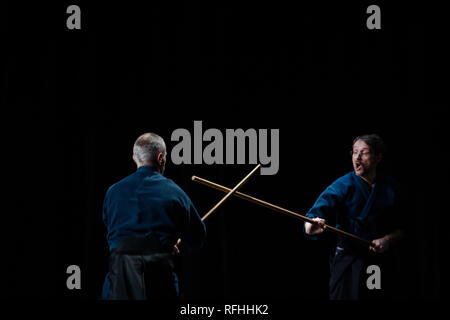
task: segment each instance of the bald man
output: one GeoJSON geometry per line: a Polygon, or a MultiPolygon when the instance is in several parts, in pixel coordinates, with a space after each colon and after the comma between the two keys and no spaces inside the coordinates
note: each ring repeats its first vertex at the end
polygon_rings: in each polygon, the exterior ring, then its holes
{"type": "Polygon", "coordinates": [[[179,251],[176,245],[177,239],[181,238],[183,247],[189,251],[198,250],[202,247],[206,234],[205,226],[192,202],[185,192],[171,180],[163,176],[166,160],[166,148],[164,140],[159,136],[153,133],[147,133],[140,136],[136,141],[133,148],[133,159],[137,166],[137,171],[111,186],[108,190],[104,199],[103,214],[104,223],[107,229],[107,239],[110,251],[109,271],[106,277],[103,288],[102,299],[139,300],[149,300],[163,298],[174,298],[178,296],[178,278],[174,271],[173,255],[179,251]]]}

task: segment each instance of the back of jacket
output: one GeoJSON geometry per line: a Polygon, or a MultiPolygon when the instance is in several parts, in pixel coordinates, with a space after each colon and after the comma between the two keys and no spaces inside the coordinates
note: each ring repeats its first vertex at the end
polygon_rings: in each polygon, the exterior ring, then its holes
{"type": "Polygon", "coordinates": [[[135,236],[147,236],[151,234],[158,235],[160,240],[164,247],[171,248],[176,242],[178,238],[182,238],[184,246],[191,250],[195,250],[202,247],[206,234],[205,226],[190,199],[185,192],[170,179],[166,178],[150,166],[140,166],[137,171],[110,187],[106,194],[103,207],[103,220],[107,229],[107,239],[110,250],[115,249],[124,237],[135,236]]]}

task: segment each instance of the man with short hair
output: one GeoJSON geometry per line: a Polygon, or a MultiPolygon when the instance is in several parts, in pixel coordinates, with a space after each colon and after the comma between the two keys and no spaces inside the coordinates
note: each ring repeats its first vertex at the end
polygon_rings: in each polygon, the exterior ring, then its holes
{"type": "Polygon", "coordinates": [[[202,247],[206,234],[205,226],[192,202],[185,192],[171,180],[163,177],[166,161],[166,148],[163,138],[153,133],[145,133],[136,140],[133,149],[133,159],[137,166],[137,171],[111,186],[105,195],[103,210],[103,218],[107,231],[107,239],[110,250],[109,270],[104,283],[102,295],[102,299],[145,299],[174,298],[178,296],[178,280],[174,270],[173,255],[179,251],[176,245],[178,238],[182,239],[182,247],[191,250],[197,250],[202,247]]]}
{"type": "Polygon", "coordinates": [[[385,152],[385,146],[381,137],[375,134],[358,136],[353,142],[351,151],[353,171],[341,177],[331,184],[319,197],[306,215],[314,220],[315,224],[305,222],[304,230],[308,238],[314,239],[326,229],[325,223],[332,224],[339,228],[372,242],[370,249],[361,247],[356,243],[338,235],[337,244],[330,258],[330,271],[329,296],[332,300],[341,299],[389,298],[390,293],[389,275],[392,270],[391,248],[405,236],[402,227],[403,193],[398,183],[390,177],[378,173],[377,168],[382,159],[385,152]],[[383,275],[382,289],[368,291],[366,284],[368,275],[366,271],[367,267],[373,264],[378,265],[383,275]]]}

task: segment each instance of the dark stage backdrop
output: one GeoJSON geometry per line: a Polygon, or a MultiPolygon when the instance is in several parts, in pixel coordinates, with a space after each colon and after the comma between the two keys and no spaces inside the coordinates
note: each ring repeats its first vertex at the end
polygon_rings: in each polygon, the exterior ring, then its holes
{"type": "MultiPolygon", "coordinates": [[[[78,1],[82,14],[82,30],[67,30],[66,25],[68,1],[57,4],[2,4],[1,29],[2,37],[1,90],[4,202],[2,229],[6,251],[3,296],[60,299],[98,299],[107,269],[107,247],[101,213],[103,198],[108,187],[136,170],[131,158],[133,142],[141,134],[149,131],[159,133],[167,142],[169,154],[175,144],[170,137],[176,128],[185,128],[193,134],[194,120],[202,121],[203,129],[280,129],[279,170],[276,175],[255,175],[241,191],[299,213],[306,213],[321,192],[334,180],[352,170],[349,152],[353,138],[363,133],[380,133],[389,149],[382,167],[409,189],[408,240],[397,261],[400,271],[398,298],[440,299],[444,246],[441,242],[448,171],[447,113],[442,100],[445,84],[437,79],[444,55],[440,49],[439,26],[429,13],[435,9],[382,4],[382,30],[367,30],[366,3],[302,4],[248,4],[223,2],[152,4],[144,7],[140,4],[96,4],[78,1]],[[74,264],[80,266],[82,273],[82,290],[68,290],[66,268],[74,264]]],[[[206,222],[208,235],[205,247],[196,254],[182,256],[178,262],[184,297],[196,301],[304,299],[327,299],[329,251],[333,242],[332,235],[316,242],[305,239],[300,221],[237,199],[231,199],[206,222]]],[[[255,165],[174,165],[169,158],[165,173],[188,193],[201,215],[207,212],[224,194],[192,182],[190,176],[195,175],[232,187],[252,169],[255,165]]]]}

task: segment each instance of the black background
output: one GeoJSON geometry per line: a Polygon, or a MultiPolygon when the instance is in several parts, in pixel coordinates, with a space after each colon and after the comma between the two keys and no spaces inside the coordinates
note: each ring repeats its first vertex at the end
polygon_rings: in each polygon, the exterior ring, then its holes
{"type": "MultiPolygon", "coordinates": [[[[324,3],[310,4],[199,2],[156,3],[145,6],[129,2],[115,4],[78,1],[55,4],[1,3],[2,75],[1,93],[4,197],[3,228],[6,268],[3,296],[60,299],[98,299],[107,268],[107,246],[101,216],[103,198],[108,186],[136,170],[131,158],[133,141],[144,132],[155,132],[165,138],[169,152],[174,144],[169,138],[176,128],[186,128],[193,134],[193,120],[203,120],[203,129],[280,129],[280,167],[276,176],[254,176],[241,191],[300,213],[305,213],[328,184],[353,169],[348,155],[353,137],[366,133],[379,133],[389,145],[383,168],[410,190],[409,237],[403,254],[398,257],[401,270],[399,299],[440,299],[444,245],[440,241],[443,231],[445,186],[448,176],[447,106],[443,99],[448,82],[444,76],[443,24],[437,7],[381,4],[382,30],[367,30],[366,23],[368,3],[324,3]],[[81,6],[82,30],[67,30],[65,9],[72,3],[81,6]],[[72,264],[80,265],[82,272],[82,290],[66,289],[66,267],[72,264]]],[[[202,252],[181,258],[178,267],[182,275],[184,297],[191,300],[216,302],[231,299],[242,301],[275,301],[279,299],[327,299],[328,275],[328,251],[332,239],[315,242],[304,239],[299,221],[236,199],[231,199],[207,221],[208,238],[202,252]]],[[[244,177],[254,165],[174,165],[169,161],[165,173],[188,193],[202,216],[224,195],[190,181],[190,176],[196,175],[231,187],[244,177]]]]}

